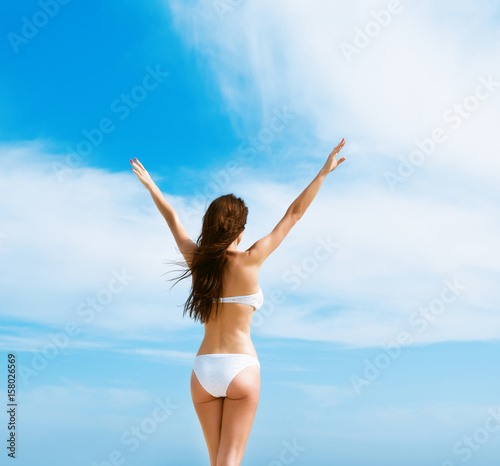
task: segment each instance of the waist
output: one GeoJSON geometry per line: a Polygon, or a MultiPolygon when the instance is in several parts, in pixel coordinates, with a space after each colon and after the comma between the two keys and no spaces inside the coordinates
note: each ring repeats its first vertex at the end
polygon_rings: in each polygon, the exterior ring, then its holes
{"type": "Polygon", "coordinates": [[[201,358],[199,359],[208,358],[212,359],[217,358],[226,358],[242,356],[243,357],[249,357],[254,359],[258,362],[259,360],[257,354],[239,353],[204,353],[202,354],[197,354],[195,358],[201,358]]]}
{"type": "Polygon", "coordinates": [[[206,354],[246,354],[253,357],[258,358],[257,353],[251,339],[243,341],[226,343],[213,342],[209,340],[204,339],[201,344],[196,356],[206,354]]]}

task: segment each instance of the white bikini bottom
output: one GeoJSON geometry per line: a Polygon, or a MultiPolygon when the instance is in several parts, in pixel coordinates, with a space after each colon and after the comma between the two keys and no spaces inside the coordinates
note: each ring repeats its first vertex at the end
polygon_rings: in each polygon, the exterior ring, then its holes
{"type": "Polygon", "coordinates": [[[250,366],[256,366],[261,367],[258,359],[250,355],[237,353],[215,353],[213,354],[205,354],[196,356],[194,360],[193,369],[200,383],[206,391],[215,397],[226,397],[226,391],[233,378],[242,370],[250,366]]]}

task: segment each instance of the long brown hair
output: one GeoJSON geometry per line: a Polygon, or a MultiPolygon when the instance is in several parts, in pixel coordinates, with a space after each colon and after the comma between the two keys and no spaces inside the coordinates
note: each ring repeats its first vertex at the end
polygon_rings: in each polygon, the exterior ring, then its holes
{"type": "MultiPolygon", "coordinates": [[[[222,293],[222,282],[223,268],[226,261],[227,248],[235,241],[244,229],[247,221],[248,209],[243,200],[231,193],[218,197],[212,201],[203,217],[202,230],[196,243],[197,247],[189,267],[186,262],[181,263],[175,262],[188,268],[175,279],[175,284],[191,275],[192,283],[189,296],[184,306],[183,316],[187,313],[198,322],[205,323],[209,320],[213,302],[213,298],[218,298],[222,293]]],[[[220,303],[218,299],[215,311],[215,317],[219,314],[220,303]]]]}

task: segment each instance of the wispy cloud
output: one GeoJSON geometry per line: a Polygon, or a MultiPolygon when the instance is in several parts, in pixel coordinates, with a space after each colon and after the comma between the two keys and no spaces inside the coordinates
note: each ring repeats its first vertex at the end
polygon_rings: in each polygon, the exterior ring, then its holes
{"type": "MultiPolygon", "coordinates": [[[[412,0],[308,1],[160,0],[101,9],[99,15],[83,1],[64,8],[66,21],[52,20],[16,54],[7,40],[3,43],[11,59],[0,94],[5,116],[0,122],[0,261],[0,352],[16,354],[20,462],[26,464],[107,463],[118,453],[141,464],[198,464],[208,455],[189,391],[189,374],[204,328],[181,314],[190,284],[186,281],[170,290],[168,259],[181,259],[167,226],[147,192],[130,171],[127,153],[139,154],[194,239],[198,236],[204,209],[215,196],[232,191],[244,198],[250,210],[241,250],[272,230],[294,198],[307,186],[334,145],[345,136],[347,162],[328,177],[308,211],[262,267],[259,278],[265,304],[253,315],[252,336],[262,367],[261,403],[245,457],[250,464],[267,464],[290,457],[289,445],[301,445],[299,460],[314,464],[416,464],[443,464],[473,455],[472,462],[494,463],[500,437],[490,414],[498,420],[496,355],[500,333],[500,260],[498,203],[500,96],[500,5],[489,0],[412,0]],[[97,128],[115,113],[109,104],[122,99],[135,111],[101,141],[97,128]],[[154,92],[144,94],[145,66],[157,63],[170,75],[154,92]],[[158,423],[158,407],[170,411],[170,401],[177,407],[158,423]],[[484,443],[456,454],[471,438],[484,443]],[[78,34],[80,26],[93,24],[91,34],[78,34]],[[345,44],[358,50],[347,60],[345,44]],[[70,149],[88,153],[79,159],[70,149]],[[363,389],[356,394],[353,378],[363,389]]],[[[5,16],[7,30],[19,32],[35,13],[20,5],[5,16]]]]}
{"type": "MultiPolygon", "coordinates": [[[[219,52],[200,65],[218,85],[230,115],[243,127],[249,113],[254,111],[265,122],[274,106],[286,104],[296,109],[302,128],[287,138],[284,151],[273,154],[292,175],[295,192],[306,184],[305,174],[312,171],[340,136],[346,136],[348,161],[327,183],[300,224],[286,241],[294,248],[283,245],[262,276],[291,298],[284,304],[286,315],[270,311],[268,319],[255,330],[263,334],[338,341],[359,345],[378,345],[393,338],[407,322],[408,317],[432,300],[446,278],[457,277],[467,285],[467,292],[423,334],[414,336],[418,342],[498,338],[497,289],[493,282],[499,275],[500,251],[496,238],[500,232],[495,213],[499,195],[495,187],[498,175],[500,146],[494,132],[500,121],[497,102],[500,97],[500,68],[495,58],[498,31],[488,19],[497,8],[486,1],[474,6],[469,2],[446,2],[437,6],[430,2],[400,2],[401,8],[388,25],[369,41],[369,46],[351,62],[345,60],[340,45],[355,38],[388,5],[369,1],[354,4],[318,1],[308,2],[243,2],[224,15],[224,21],[213,28],[216,19],[209,3],[169,2],[177,28],[185,43],[202,54],[209,48],[219,52]],[[295,292],[275,279],[291,266],[300,266],[318,232],[331,232],[341,246],[333,258],[295,292]],[[400,176],[395,187],[387,180],[387,172],[400,176]],[[303,298],[299,306],[293,301],[298,294],[303,298]],[[256,95],[258,100],[248,101],[248,94],[256,95]]],[[[278,206],[294,196],[291,190],[249,179],[244,182],[261,199],[275,199],[278,206]]],[[[270,217],[260,205],[262,224],[270,217]]]]}
{"type": "Polygon", "coordinates": [[[115,349],[113,351],[147,358],[157,362],[171,364],[172,362],[186,364],[192,364],[196,354],[192,352],[186,352],[174,350],[165,350],[145,348],[137,348],[135,349],[115,349]]]}
{"type": "Polygon", "coordinates": [[[322,384],[311,384],[291,382],[279,382],[277,385],[295,388],[301,391],[309,397],[309,401],[319,408],[330,407],[340,404],[349,399],[354,398],[353,393],[350,387],[338,387],[334,385],[322,384]]]}
{"type": "MultiPolygon", "coordinates": [[[[429,160],[429,166],[446,171],[448,178],[452,172],[469,177],[473,174],[492,183],[499,168],[497,154],[500,148],[494,129],[500,120],[497,104],[500,92],[497,84],[493,85],[491,96],[472,110],[456,109],[456,105],[471,106],[465,99],[474,94],[479,78],[491,76],[495,83],[500,82],[500,67],[494,58],[498,50],[498,31],[490,20],[492,11],[499,11],[490,2],[482,1],[473,6],[468,2],[446,2],[437,6],[431,2],[400,1],[401,11],[382,32],[372,39],[365,37],[371,43],[351,64],[346,61],[341,49],[342,42],[352,42],[358,29],[362,30],[380,10],[387,9],[387,3],[368,1],[354,3],[314,1],[305,3],[295,0],[272,2],[242,2],[215,28],[211,2],[169,2],[179,33],[188,45],[203,54],[209,49],[219,51],[203,64],[213,75],[226,102],[229,114],[242,125],[248,112],[257,112],[265,121],[274,106],[286,103],[294,107],[303,119],[302,134],[297,134],[295,144],[304,143],[304,138],[312,134],[317,147],[329,147],[340,135],[361,145],[364,153],[376,159],[376,164],[363,159],[364,167],[384,173],[386,162],[393,165],[416,149],[415,141],[430,137],[435,128],[442,127],[449,135],[448,139],[429,160]],[[457,130],[443,119],[447,109],[462,123],[457,130]],[[255,96],[249,103],[248,94],[255,96]],[[469,163],[473,153],[475,163],[469,163]]],[[[309,139],[300,155],[312,151],[309,139]]]]}
{"type": "MultiPolygon", "coordinates": [[[[409,318],[438,296],[445,281],[455,279],[464,284],[467,290],[421,333],[415,333],[415,343],[499,338],[495,303],[499,297],[493,278],[499,271],[500,250],[496,238],[500,233],[500,222],[496,221],[491,204],[460,207],[443,196],[432,200],[396,197],[387,191],[374,186],[338,193],[350,173],[340,171],[327,180],[308,212],[262,268],[260,280],[267,299],[255,320],[262,321],[255,328],[255,335],[340,342],[349,346],[376,346],[394,339],[400,330],[408,327],[409,318]],[[272,295],[278,291],[284,296],[282,302],[273,304],[272,295]],[[324,249],[322,261],[316,253],[318,248],[324,249]]],[[[91,331],[101,339],[159,341],[180,331],[192,331],[196,326],[181,314],[188,283],[171,289],[164,275],[169,269],[163,262],[177,254],[170,232],[148,196],[131,175],[81,167],[75,169],[62,184],[55,180],[49,164],[58,157],[48,150],[26,144],[16,165],[11,162],[13,148],[3,147],[1,159],[7,161],[1,175],[1,182],[5,214],[2,226],[7,235],[3,249],[3,314],[10,319],[51,326],[59,330],[72,321],[86,334],[91,331]],[[30,294],[23,292],[28,281],[30,294]]],[[[268,180],[256,180],[251,173],[229,181],[227,190],[245,188],[244,196],[250,208],[249,224],[242,243],[243,249],[270,231],[305,183],[295,182],[295,187],[268,180]]],[[[184,216],[192,198],[165,195],[187,220],[186,225],[193,238],[198,235],[199,219],[195,216],[184,216]]],[[[50,329],[37,335],[42,341],[50,329]]]]}

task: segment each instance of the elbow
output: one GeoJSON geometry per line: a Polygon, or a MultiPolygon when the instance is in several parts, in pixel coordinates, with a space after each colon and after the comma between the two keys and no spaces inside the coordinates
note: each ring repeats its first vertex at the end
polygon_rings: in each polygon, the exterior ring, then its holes
{"type": "Polygon", "coordinates": [[[292,204],[287,210],[285,216],[291,219],[295,222],[297,222],[301,218],[303,214],[297,205],[292,204]]]}
{"type": "Polygon", "coordinates": [[[289,216],[295,224],[297,222],[301,219],[302,215],[302,214],[298,212],[290,212],[289,216]]]}

